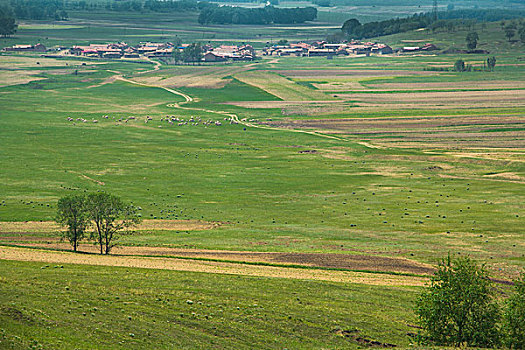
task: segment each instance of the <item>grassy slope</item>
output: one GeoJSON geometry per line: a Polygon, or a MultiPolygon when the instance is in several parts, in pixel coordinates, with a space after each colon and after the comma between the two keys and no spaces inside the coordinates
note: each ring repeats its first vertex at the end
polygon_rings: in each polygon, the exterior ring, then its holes
{"type": "Polygon", "coordinates": [[[68,265],[58,268],[54,265],[45,268],[45,264],[3,261],[0,265],[0,349],[43,348],[63,349],[122,348],[128,349],[151,348],[203,349],[218,348],[239,349],[326,348],[358,348],[358,344],[333,333],[335,329],[360,330],[360,335],[376,340],[406,346],[410,340],[404,334],[410,330],[405,324],[414,322],[410,306],[417,290],[409,288],[377,287],[319,282],[149,270],[68,265]]]}

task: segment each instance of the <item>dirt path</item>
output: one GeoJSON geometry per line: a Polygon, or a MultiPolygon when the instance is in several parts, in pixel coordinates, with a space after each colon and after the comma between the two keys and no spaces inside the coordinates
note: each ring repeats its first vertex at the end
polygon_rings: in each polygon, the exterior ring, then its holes
{"type": "Polygon", "coordinates": [[[13,247],[0,247],[0,260],[33,261],[54,264],[73,264],[158,269],[223,274],[282,278],[328,281],[374,285],[405,286],[422,286],[427,282],[427,278],[344,271],[334,271],[303,269],[282,267],[250,265],[235,263],[203,261],[197,260],[154,257],[106,256],[72,253],[13,247]]]}
{"type": "MultiPolygon", "coordinates": [[[[168,107],[189,110],[204,112],[222,115],[231,118],[234,122],[248,127],[278,131],[293,132],[307,134],[320,137],[337,140],[338,141],[348,141],[347,139],[330,135],[323,134],[318,132],[295,129],[286,129],[255,124],[240,120],[237,115],[222,111],[218,111],[200,108],[181,106],[180,103],[171,103],[166,105],[168,107]]],[[[118,80],[124,81],[132,84],[149,87],[159,88],[176,95],[182,96],[185,100],[184,104],[195,101],[191,96],[176,90],[170,88],[159,86],[141,83],[119,76],[114,77],[118,80]]],[[[374,146],[367,143],[362,143],[360,144],[368,148],[378,148],[374,146]]]]}

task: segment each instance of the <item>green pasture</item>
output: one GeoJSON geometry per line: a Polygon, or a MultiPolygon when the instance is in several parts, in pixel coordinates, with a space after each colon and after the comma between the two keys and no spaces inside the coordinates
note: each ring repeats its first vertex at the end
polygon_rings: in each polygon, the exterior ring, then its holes
{"type": "MultiPolygon", "coordinates": [[[[238,250],[344,252],[360,249],[432,262],[449,251],[464,252],[488,261],[523,266],[523,185],[519,182],[493,180],[483,175],[510,172],[524,176],[523,163],[472,157],[458,158],[438,149],[429,154],[417,149],[373,149],[357,143],[358,139],[346,141],[287,131],[253,128],[229,123],[221,113],[203,112],[198,109],[235,113],[239,116],[261,120],[283,118],[279,109],[246,109],[223,104],[235,100],[273,100],[273,95],[234,79],[221,89],[180,88],[200,102],[182,105],[188,109],[177,109],[166,105],[184,100],[159,88],[135,85],[120,81],[105,83],[113,70],[130,73],[150,65],[111,62],[106,65],[85,66],[86,73],[70,74],[43,73],[46,80],[0,89],[0,104],[5,107],[0,122],[1,151],[0,216],[3,221],[53,220],[57,198],[71,192],[104,190],[117,194],[139,206],[143,218],[192,219],[224,222],[219,229],[194,232],[161,232],[125,237],[121,243],[238,250]],[[193,116],[222,122],[222,126],[171,125],[159,120],[167,115],[188,119],[193,116]],[[118,123],[118,119],[135,116],[136,120],[118,123]],[[145,116],[155,118],[146,125],[145,116]],[[438,172],[432,166],[442,166],[438,172]]],[[[370,117],[414,115],[418,110],[389,114],[370,113],[370,117]]],[[[504,113],[521,112],[510,108],[504,113]]],[[[351,109],[344,115],[353,116],[351,109]]]]}
{"type": "Polygon", "coordinates": [[[405,334],[413,330],[406,325],[415,323],[411,310],[417,289],[405,287],[372,287],[366,285],[210,274],[124,268],[3,261],[0,265],[0,349],[91,349],[95,348],[116,349],[141,349],[146,348],[167,349],[208,349],[213,348],[244,349],[263,348],[268,349],[303,348],[358,349],[360,344],[337,333],[342,330],[359,331],[358,336],[406,347],[411,341],[405,334]]]}

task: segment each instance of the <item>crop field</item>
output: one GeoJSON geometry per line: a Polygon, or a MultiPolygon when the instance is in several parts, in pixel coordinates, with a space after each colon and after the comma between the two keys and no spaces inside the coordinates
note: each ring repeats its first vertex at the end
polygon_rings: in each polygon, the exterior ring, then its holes
{"type": "MultiPolygon", "coordinates": [[[[408,334],[417,333],[414,301],[444,255],[470,256],[486,264],[503,296],[509,284],[525,267],[525,83],[522,45],[504,41],[498,24],[489,24],[480,45],[498,57],[495,71],[452,72],[435,70],[452,67],[459,57],[480,70],[488,55],[431,54],[342,57],[264,57],[257,61],[198,65],[166,65],[151,59],[111,60],[66,57],[46,58],[31,54],[0,53],[0,349],[44,348],[49,349],[127,348],[330,349],[377,347],[419,348],[408,334]],[[92,240],[82,240],[77,254],[63,238],[64,229],[55,223],[57,200],[65,195],[106,190],[137,206],[143,222],[121,236],[111,255],[100,256],[92,240]]],[[[22,23],[16,37],[0,39],[0,47],[30,41],[64,45],[103,41],[185,40],[264,43],[290,37],[296,41],[322,37],[332,30],[341,5],[322,10],[325,20],[303,26],[195,26],[197,13],[166,14],[72,13],[68,23],[41,21],[22,23]]],[[[420,31],[383,38],[397,43],[424,42],[447,43],[445,34],[420,31]]],[[[364,18],[378,18],[372,0],[357,9],[364,18]]],[[[389,15],[413,10],[415,4],[387,8],[389,15]]],[[[461,32],[449,35],[454,44],[465,38],[461,32]]],[[[285,6],[303,6],[303,2],[287,2],[285,6]]]]}

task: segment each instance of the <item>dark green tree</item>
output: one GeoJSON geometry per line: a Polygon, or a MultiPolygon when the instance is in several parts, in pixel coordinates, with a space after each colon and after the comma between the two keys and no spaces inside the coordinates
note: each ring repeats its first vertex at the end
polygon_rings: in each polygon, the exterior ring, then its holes
{"type": "Polygon", "coordinates": [[[518,31],[519,37],[520,37],[520,41],[523,43],[525,43],[525,24],[522,24],[522,25],[518,31]]]}
{"type": "Polygon", "coordinates": [[[458,72],[464,72],[466,69],[465,63],[464,61],[460,59],[461,60],[457,60],[454,65],[454,70],[458,72]]]}
{"type": "Polygon", "coordinates": [[[174,61],[174,63],[178,63],[178,62],[182,61],[182,52],[176,47],[175,47],[172,52],[172,57],[174,61]]]}
{"type": "Polygon", "coordinates": [[[504,315],[504,327],[507,346],[512,349],[525,349],[525,272],[523,272],[518,280],[515,281],[514,292],[507,301],[506,308],[504,315]]]}
{"type": "Polygon", "coordinates": [[[470,32],[466,37],[467,46],[468,50],[472,50],[476,49],[479,38],[478,33],[476,32],[470,32]]]}
{"type": "Polygon", "coordinates": [[[202,58],[203,54],[202,48],[200,44],[198,43],[193,43],[183,49],[182,55],[182,59],[186,62],[200,62],[202,58]]]}
{"type": "Polygon", "coordinates": [[[127,229],[139,223],[140,218],[135,207],[122,201],[120,197],[103,192],[92,193],[87,196],[86,206],[89,217],[93,223],[95,229],[93,233],[94,238],[97,242],[100,248],[100,254],[109,254],[111,250],[115,245],[120,235],[126,233],[127,229]]]}
{"type": "Polygon", "coordinates": [[[498,346],[500,339],[500,333],[497,325],[500,318],[500,312],[494,300],[494,291],[487,273],[483,266],[479,266],[469,258],[463,258],[453,259],[449,257],[441,261],[435,274],[431,279],[430,285],[422,293],[417,301],[415,310],[426,337],[431,341],[439,345],[486,347],[498,346]]]}
{"type": "Polygon", "coordinates": [[[341,28],[341,29],[345,34],[349,36],[357,34],[357,33],[361,26],[361,24],[358,19],[353,18],[353,19],[346,20],[341,28]]]}
{"type": "Polygon", "coordinates": [[[496,59],[493,55],[493,57],[489,57],[487,60],[487,64],[488,68],[490,71],[494,71],[494,70],[496,63],[496,59]]]}
{"type": "Polygon", "coordinates": [[[516,25],[513,23],[507,24],[504,28],[505,35],[508,41],[511,42],[512,38],[515,36],[516,32],[516,25]]]}
{"type": "Polygon", "coordinates": [[[16,32],[18,25],[16,24],[16,20],[13,12],[10,7],[0,5],[0,36],[7,37],[14,34],[16,32]]]}
{"type": "Polygon", "coordinates": [[[89,227],[90,221],[86,207],[86,197],[83,195],[69,195],[59,199],[57,209],[56,222],[65,227],[66,227],[66,231],[62,235],[68,240],[76,253],[79,242],[85,237],[86,230],[89,227]]]}

